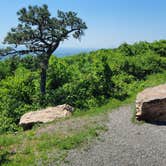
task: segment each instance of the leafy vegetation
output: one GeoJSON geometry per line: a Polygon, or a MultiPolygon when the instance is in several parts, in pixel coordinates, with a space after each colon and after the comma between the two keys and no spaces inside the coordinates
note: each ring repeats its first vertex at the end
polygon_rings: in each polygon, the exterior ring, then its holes
{"type": "Polygon", "coordinates": [[[145,84],[151,75],[155,75],[156,79],[154,79],[148,83],[148,86],[157,84],[165,81],[166,58],[163,50],[161,54],[162,47],[164,49],[166,42],[164,41],[157,41],[152,43],[143,42],[132,44],[134,45],[122,44],[118,49],[109,49],[107,50],[103,49],[85,54],[81,54],[69,57],[59,58],[52,56],[49,61],[48,74],[47,73],[48,80],[46,85],[47,89],[45,97],[43,98],[40,93],[40,81],[39,79],[40,71],[37,65],[38,58],[30,55],[26,56],[23,58],[16,56],[8,58],[0,62],[0,73],[2,73],[0,79],[0,111],[1,115],[0,120],[1,125],[0,128],[0,133],[20,130],[18,123],[21,116],[26,112],[43,107],[67,103],[77,108],[78,112],[88,110],[92,108],[96,108],[111,102],[112,101],[117,101],[122,102],[137,93],[138,91],[147,86],[145,84]],[[157,76],[159,72],[161,75],[157,76]]]}

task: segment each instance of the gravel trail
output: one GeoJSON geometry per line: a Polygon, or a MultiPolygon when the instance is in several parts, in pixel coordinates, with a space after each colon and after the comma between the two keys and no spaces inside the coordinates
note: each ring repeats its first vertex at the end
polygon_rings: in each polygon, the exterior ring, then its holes
{"type": "Polygon", "coordinates": [[[100,138],[95,141],[86,149],[78,149],[70,151],[65,163],[64,166],[166,166],[166,125],[155,125],[146,123],[142,125],[133,124],[130,119],[132,115],[131,110],[131,106],[125,106],[119,108],[113,112],[109,114],[109,120],[108,125],[109,131],[100,136],[100,138]]]}

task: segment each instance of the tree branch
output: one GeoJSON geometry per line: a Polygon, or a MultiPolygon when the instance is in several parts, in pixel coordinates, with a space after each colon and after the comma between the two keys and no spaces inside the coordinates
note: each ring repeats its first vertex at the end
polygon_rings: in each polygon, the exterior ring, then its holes
{"type": "Polygon", "coordinates": [[[2,57],[3,56],[13,55],[18,54],[19,55],[23,55],[31,53],[36,53],[37,55],[37,52],[43,52],[43,50],[14,50],[7,52],[3,53],[2,52],[0,56],[2,57]]]}

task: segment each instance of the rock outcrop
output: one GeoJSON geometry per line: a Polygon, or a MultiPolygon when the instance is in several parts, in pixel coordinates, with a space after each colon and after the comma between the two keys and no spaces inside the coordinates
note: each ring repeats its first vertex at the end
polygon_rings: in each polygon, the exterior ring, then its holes
{"type": "Polygon", "coordinates": [[[138,120],[153,121],[166,121],[166,84],[162,84],[164,85],[155,86],[157,87],[148,88],[138,94],[136,100],[136,117],[138,120]]]}
{"type": "Polygon", "coordinates": [[[69,105],[65,104],[61,105],[59,105],[55,107],[48,107],[48,108],[36,111],[29,112],[24,114],[21,118],[19,124],[20,125],[25,129],[23,130],[30,129],[31,129],[34,124],[39,123],[45,123],[53,121],[58,118],[62,118],[66,117],[71,116],[71,115],[74,110],[74,108],[69,105]]]}

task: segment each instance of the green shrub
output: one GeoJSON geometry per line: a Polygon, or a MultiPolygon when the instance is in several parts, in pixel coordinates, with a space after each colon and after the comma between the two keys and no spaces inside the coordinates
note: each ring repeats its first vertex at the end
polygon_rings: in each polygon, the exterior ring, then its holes
{"type": "Polygon", "coordinates": [[[29,111],[33,104],[33,97],[35,94],[35,85],[33,81],[33,77],[34,77],[30,71],[22,67],[19,67],[15,72],[14,76],[10,76],[0,82],[0,112],[2,116],[0,118],[1,123],[0,132],[4,130],[16,130],[16,124],[18,124],[20,118],[25,112],[29,111]]]}

